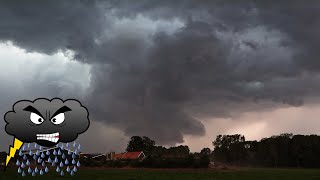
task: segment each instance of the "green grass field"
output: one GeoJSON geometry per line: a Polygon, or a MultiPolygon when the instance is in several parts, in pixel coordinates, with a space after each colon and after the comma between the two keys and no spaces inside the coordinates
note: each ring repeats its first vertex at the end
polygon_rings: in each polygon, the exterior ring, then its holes
{"type": "Polygon", "coordinates": [[[278,180],[276,179],[285,180],[297,180],[310,179],[314,180],[318,179],[320,180],[320,169],[262,169],[243,169],[235,171],[225,171],[203,170],[159,170],[137,169],[117,169],[95,170],[91,170],[79,169],[79,171],[74,177],[68,176],[59,176],[54,173],[45,175],[41,177],[39,176],[34,177],[30,176],[22,177],[18,176],[15,170],[9,169],[3,174],[1,174],[0,179],[44,179],[48,180],[53,179],[77,179],[94,180],[98,179],[131,180],[173,180],[177,179],[188,180],[196,179],[205,180],[229,180],[233,179],[242,180],[251,180],[255,179],[262,180],[278,180]]]}

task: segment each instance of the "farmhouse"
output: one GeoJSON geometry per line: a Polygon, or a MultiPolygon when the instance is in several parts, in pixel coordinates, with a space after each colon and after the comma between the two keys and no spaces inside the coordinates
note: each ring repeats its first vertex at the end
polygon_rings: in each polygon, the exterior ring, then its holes
{"type": "Polygon", "coordinates": [[[144,151],[137,151],[135,152],[126,152],[117,154],[114,152],[112,152],[108,154],[107,153],[106,160],[142,160],[147,156],[142,152],[144,151]]]}

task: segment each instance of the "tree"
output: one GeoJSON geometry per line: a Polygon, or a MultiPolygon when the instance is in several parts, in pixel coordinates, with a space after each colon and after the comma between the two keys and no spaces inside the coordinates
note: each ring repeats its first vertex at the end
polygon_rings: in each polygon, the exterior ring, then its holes
{"type": "Polygon", "coordinates": [[[245,151],[246,153],[245,144],[245,138],[243,135],[237,134],[233,134],[235,135],[218,135],[213,143],[214,147],[214,152],[216,160],[224,162],[232,163],[235,162],[240,163],[238,162],[244,158],[245,158],[245,151]]]}
{"type": "Polygon", "coordinates": [[[138,151],[142,151],[147,155],[154,149],[155,145],[155,141],[150,139],[149,137],[143,136],[144,137],[136,136],[132,136],[129,142],[128,142],[126,150],[129,152],[138,151]]]}
{"type": "Polygon", "coordinates": [[[190,152],[190,150],[188,146],[180,145],[181,146],[171,147],[167,150],[167,151],[169,156],[179,158],[183,158],[188,156],[190,152]]]}
{"type": "Polygon", "coordinates": [[[211,152],[210,148],[203,148],[200,152],[201,155],[208,155],[208,157],[211,153],[211,152]]]}
{"type": "Polygon", "coordinates": [[[167,150],[165,147],[161,146],[155,146],[153,149],[152,153],[148,154],[151,155],[153,157],[157,158],[161,158],[162,156],[166,154],[167,150]]]}

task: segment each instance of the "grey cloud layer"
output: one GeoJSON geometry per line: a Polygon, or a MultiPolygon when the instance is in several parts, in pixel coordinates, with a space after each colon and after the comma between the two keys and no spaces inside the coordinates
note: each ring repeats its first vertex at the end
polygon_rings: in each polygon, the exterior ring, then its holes
{"type": "Polygon", "coordinates": [[[92,68],[91,86],[90,93],[85,100],[94,119],[121,129],[128,135],[147,135],[161,143],[183,142],[183,134],[204,135],[205,129],[202,123],[197,119],[206,116],[226,116],[233,112],[242,112],[262,103],[271,101],[279,105],[287,104],[297,106],[302,105],[307,97],[318,96],[320,88],[318,84],[320,65],[317,59],[320,39],[318,33],[320,25],[319,14],[320,3],[315,1],[308,3],[297,1],[276,1],[265,3],[253,1],[240,2],[210,1],[185,1],[181,2],[163,1],[139,1],[134,3],[130,1],[56,1],[32,3],[13,1],[2,1],[0,7],[0,19],[2,23],[0,30],[0,39],[4,41],[10,40],[15,44],[30,51],[35,51],[49,54],[61,50],[74,50],[75,60],[90,64],[92,68]],[[159,20],[177,26],[169,31],[168,26],[160,27],[159,20]],[[182,23],[178,25],[172,23],[177,19],[182,23]],[[143,18],[148,19],[149,24],[143,23],[143,18]]]}

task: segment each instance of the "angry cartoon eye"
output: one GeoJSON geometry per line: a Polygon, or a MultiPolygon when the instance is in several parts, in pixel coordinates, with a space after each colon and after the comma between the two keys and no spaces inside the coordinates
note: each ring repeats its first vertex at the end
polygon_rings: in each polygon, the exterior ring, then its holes
{"type": "Polygon", "coordinates": [[[65,117],[64,113],[61,113],[57,115],[52,118],[51,121],[53,124],[58,125],[62,123],[63,121],[64,123],[65,117]]]}
{"type": "Polygon", "coordinates": [[[33,122],[33,123],[38,125],[44,122],[44,119],[42,117],[35,113],[31,112],[30,117],[31,122],[33,122]]]}

